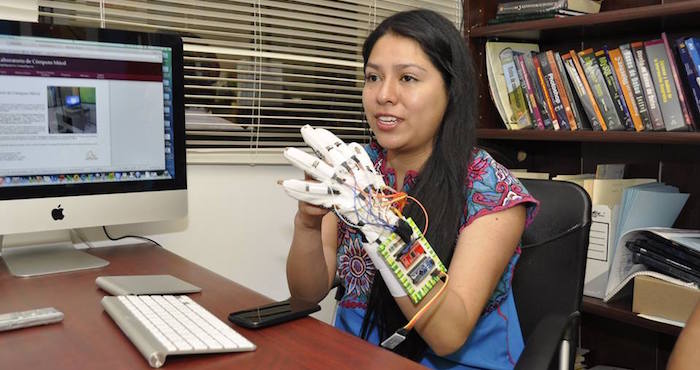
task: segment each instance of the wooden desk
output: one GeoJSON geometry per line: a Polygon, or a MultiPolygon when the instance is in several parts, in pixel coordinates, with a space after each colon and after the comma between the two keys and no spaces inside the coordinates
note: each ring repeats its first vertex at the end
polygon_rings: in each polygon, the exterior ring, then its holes
{"type": "Polygon", "coordinates": [[[609,303],[603,303],[600,299],[584,296],[582,304],[581,329],[581,347],[591,350],[585,357],[587,367],[602,364],[638,370],[665,370],[671,351],[682,328],[638,317],[631,309],[631,298],[609,303]]]}
{"type": "MultiPolygon", "coordinates": [[[[65,317],[62,323],[0,333],[0,368],[5,369],[150,369],[146,361],[103,309],[100,302],[105,293],[96,286],[95,278],[102,275],[147,274],[171,274],[201,287],[203,292],[189,295],[196,301],[226,323],[229,312],[271,302],[268,298],[222,277],[163,249],[144,245],[92,249],[91,254],[110,260],[110,265],[104,268],[31,278],[17,278],[10,275],[4,263],[0,263],[0,313],[52,306],[65,313],[65,317]]],[[[258,346],[256,351],[243,353],[173,356],[167,358],[164,367],[168,369],[375,369],[419,369],[423,366],[336,329],[313,318],[305,318],[265,329],[250,330],[230,324],[239,332],[258,346]]]]}

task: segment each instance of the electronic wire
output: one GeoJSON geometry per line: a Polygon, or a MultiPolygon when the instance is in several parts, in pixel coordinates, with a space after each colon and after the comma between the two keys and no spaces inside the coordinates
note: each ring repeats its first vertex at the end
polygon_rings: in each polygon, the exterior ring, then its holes
{"type": "Polygon", "coordinates": [[[403,328],[407,331],[411,331],[416,323],[436,300],[438,298],[444,293],[445,289],[448,285],[449,277],[446,272],[440,272],[440,277],[444,278],[443,282],[444,282],[442,286],[438,292],[421,308],[403,328]]]}

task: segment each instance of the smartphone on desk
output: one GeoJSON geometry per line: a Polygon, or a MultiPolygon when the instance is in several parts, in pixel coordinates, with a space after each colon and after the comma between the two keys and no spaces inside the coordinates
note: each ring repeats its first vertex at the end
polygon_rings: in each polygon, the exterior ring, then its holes
{"type": "Polygon", "coordinates": [[[317,303],[290,298],[290,299],[244,310],[231,313],[228,317],[229,321],[240,326],[253,329],[266,327],[306,316],[321,309],[317,303]]]}

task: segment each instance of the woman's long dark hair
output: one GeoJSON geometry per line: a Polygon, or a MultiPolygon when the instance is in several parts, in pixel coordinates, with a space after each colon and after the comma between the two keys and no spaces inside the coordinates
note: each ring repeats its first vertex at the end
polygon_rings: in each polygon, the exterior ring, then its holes
{"type": "MultiPolygon", "coordinates": [[[[460,33],[449,20],[432,11],[422,9],[398,13],[384,20],[368,37],[363,46],[363,56],[365,68],[374,45],[383,35],[390,34],[410,38],[417,42],[435,67],[441,72],[447,91],[448,101],[441,125],[437,133],[432,153],[423,168],[419,169],[419,176],[410,193],[424,205],[429,215],[429,226],[426,237],[442,262],[448,267],[452,258],[466,199],[464,186],[472,150],[475,144],[476,94],[477,87],[471,56],[460,33]]],[[[361,336],[366,339],[374,326],[378,329],[381,341],[406,324],[406,319],[389,293],[381,276],[377,273],[370,295],[366,314],[362,324],[361,336]]],[[[395,349],[397,353],[417,361],[424,355],[427,345],[416,332],[412,331],[406,340],[395,349]]],[[[417,225],[423,225],[425,221],[422,211],[411,203],[403,212],[405,216],[413,218],[417,225]]]]}

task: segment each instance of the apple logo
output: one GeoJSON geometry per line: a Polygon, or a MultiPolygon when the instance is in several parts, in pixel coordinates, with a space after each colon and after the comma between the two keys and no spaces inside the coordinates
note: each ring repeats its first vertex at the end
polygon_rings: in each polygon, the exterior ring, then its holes
{"type": "Polygon", "coordinates": [[[51,215],[54,220],[61,220],[64,218],[63,209],[60,204],[57,207],[51,211],[51,215]]]}

